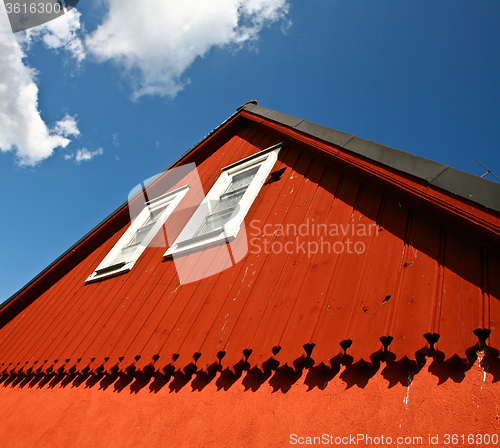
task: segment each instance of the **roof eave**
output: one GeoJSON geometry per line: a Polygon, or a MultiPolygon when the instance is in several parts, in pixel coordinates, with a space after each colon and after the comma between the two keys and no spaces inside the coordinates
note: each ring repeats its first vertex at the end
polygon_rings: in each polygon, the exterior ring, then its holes
{"type": "Polygon", "coordinates": [[[440,189],[500,213],[500,184],[453,168],[449,166],[377,143],[346,133],[275,111],[253,104],[246,104],[242,110],[280,124],[348,151],[424,181],[429,185],[440,189]]]}

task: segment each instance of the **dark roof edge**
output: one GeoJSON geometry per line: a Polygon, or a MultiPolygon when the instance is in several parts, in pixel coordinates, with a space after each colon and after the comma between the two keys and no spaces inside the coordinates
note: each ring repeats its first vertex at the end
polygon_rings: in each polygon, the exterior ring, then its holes
{"type": "Polygon", "coordinates": [[[243,106],[243,110],[294,129],[303,133],[332,144],[377,162],[381,164],[424,180],[428,184],[489,208],[500,212],[500,184],[450,167],[446,165],[352,135],[281,113],[253,104],[247,104],[243,106]]]}
{"type": "MultiPolygon", "coordinates": [[[[5,307],[30,286],[36,282],[40,278],[80,245],[84,241],[113,217],[129,204],[130,199],[128,199],[98,224],[88,232],[73,245],[37,275],[20,289],[2,303],[0,303],[0,313],[4,307],[5,307]]],[[[239,113],[243,106],[235,112],[199,141],[183,154],[168,167],[152,179],[145,188],[147,188],[162,176],[166,172],[169,170],[216,132],[235,117],[239,113]]],[[[143,193],[141,189],[132,199],[133,199],[138,195],[143,193]]]]}

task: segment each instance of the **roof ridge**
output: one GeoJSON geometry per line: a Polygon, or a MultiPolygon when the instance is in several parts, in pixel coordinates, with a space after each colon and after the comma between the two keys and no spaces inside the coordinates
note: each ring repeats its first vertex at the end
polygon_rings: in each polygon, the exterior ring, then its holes
{"type": "Polygon", "coordinates": [[[289,115],[274,111],[252,103],[243,105],[242,110],[267,119],[296,130],[302,133],[335,145],[341,148],[425,181],[428,184],[484,206],[485,207],[500,212],[500,183],[495,182],[407,152],[368,140],[321,125],[289,115]]]}

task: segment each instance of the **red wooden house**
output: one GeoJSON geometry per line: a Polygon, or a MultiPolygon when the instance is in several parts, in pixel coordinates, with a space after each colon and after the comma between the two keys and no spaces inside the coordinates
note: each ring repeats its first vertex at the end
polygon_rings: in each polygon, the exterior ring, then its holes
{"type": "Polygon", "coordinates": [[[499,443],[500,311],[500,185],[455,169],[338,131],[266,109],[249,102],[119,208],[4,304],[0,311],[0,446],[190,446],[231,446],[346,445],[445,446],[473,446],[499,443]]]}

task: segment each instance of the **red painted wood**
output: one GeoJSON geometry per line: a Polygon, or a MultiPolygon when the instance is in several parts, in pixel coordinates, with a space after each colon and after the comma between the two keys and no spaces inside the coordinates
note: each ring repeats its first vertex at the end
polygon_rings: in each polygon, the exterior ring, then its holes
{"type": "MultiPolygon", "coordinates": [[[[220,295],[212,291],[217,283],[228,284],[227,276],[234,273],[237,269],[232,269],[219,273],[221,262],[229,268],[230,264],[227,260],[227,244],[204,252],[201,258],[194,267],[195,272],[204,274],[191,300],[196,299],[196,305],[186,307],[179,319],[178,324],[179,330],[172,332],[162,348],[161,353],[175,353],[180,355],[175,364],[182,367],[195,362],[193,355],[199,353],[200,341],[196,336],[201,327],[206,327],[206,321],[212,322],[210,316],[220,308],[220,302],[215,298],[220,295]],[[194,348],[185,343],[186,338],[195,343],[194,348]],[[215,278],[210,276],[210,270],[216,274],[215,278]],[[213,299],[215,303],[213,309],[211,303],[213,299]]],[[[260,206],[260,199],[263,193],[269,191],[266,185],[256,199],[248,215],[250,220],[253,215],[254,210],[260,206]]],[[[246,235],[240,234],[238,240],[231,244],[237,254],[240,244],[246,244],[246,235]]],[[[266,145],[272,145],[270,141],[266,141],[266,145]]]]}
{"type": "MultiPolygon", "coordinates": [[[[226,303],[239,298],[231,295],[233,287],[247,278],[249,268],[254,274],[252,258],[244,260],[231,268],[221,273],[215,279],[209,279],[213,286],[202,309],[193,324],[192,329],[183,344],[176,365],[184,366],[193,361],[193,353],[201,353],[201,357],[196,364],[205,369],[211,365],[218,362],[217,351],[213,350],[202,349],[203,344],[212,331],[212,335],[218,331],[217,329],[211,330],[217,320],[223,316],[222,306],[226,303]]],[[[266,184],[250,210],[246,222],[246,227],[249,233],[249,240],[254,230],[252,226],[256,213],[260,213],[269,206],[271,198],[273,202],[281,189],[280,183],[266,184]]],[[[236,253],[242,250],[243,245],[247,245],[248,249],[252,250],[251,241],[246,242],[246,235],[239,235],[234,245],[236,253]]],[[[292,160],[287,155],[286,149],[280,153],[276,169],[280,169],[285,166],[279,160],[292,160]]],[[[298,156],[297,152],[292,152],[294,162],[298,156]]],[[[221,334],[225,327],[220,330],[221,334]]],[[[214,335],[214,342],[217,342],[214,335]]],[[[219,338],[219,345],[222,343],[219,338]]]]}
{"type": "MultiPolygon", "coordinates": [[[[343,250],[340,254],[327,279],[325,296],[326,300],[323,304],[319,317],[309,341],[315,345],[312,355],[316,365],[322,363],[329,365],[331,360],[343,354],[340,343],[350,338],[349,331],[351,317],[359,307],[361,280],[365,277],[366,267],[369,259],[372,242],[377,236],[376,227],[373,232],[367,231],[368,235],[355,240],[366,244],[366,251],[343,250]]],[[[363,188],[359,183],[355,183],[346,176],[344,180],[336,202],[338,211],[332,217],[341,230],[341,235],[332,237],[332,242],[340,239],[347,250],[347,239],[355,239],[350,233],[353,224],[359,224],[372,229],[379,215],[382,202],[382,195],[375,190],[363,188]],[[342,218],[335,221],[335,215],[342,218]]],[[[321,272],[317,272],[312,276],[321,284],[321,272]]]]}
{"type": "MultiPolygon", "coordinates": [[[[124,328],[117,345],[109,355],[110,358],[106,365],[112,368],[123,357],[122,364],[127,366],[135,362],[135,357],[140,353],[142,348],[136,348],[133,344],[135,339],[139,345],[145,343],[142,337],[137,336],[143,326],[157,325],[154,319],[161,316],[157,308],[168,284],[173,283],[178,283],[179,279],[176,276],[176,271],[173,262],[159,264],[158,280],[158,283],[148,283],[144,291],[144,296],[147,297],[140,309],[136,314],[132,316],[132,321],[127,325],[124,328]],[[126,356],[126,354],[130,348],[131,354],[126,356]]],[[[209,175],[213,176],[212,181],[215,181],[218,170],[217,166],[222,164],[218,162],[221,156],[221,152],[214,153],[198,167],[197,170],[202,180],[209,175]]],[[[244,139],[252,139],[255,135],[257,131],[250,129],[246,129],[239,135],[234,137],[232,145],[241,145],[244,139]]],[[[180,224],[185,224],[189,218],[189,215],[181,218],[180,224]]],[[[188,206],[194,211],[197,205],[193,202],[191,206],[188,202],[188,206]]],[[[225,149],[228,145],[224,145],[220,151],[227,152],[225,149]]],[[[185,196],[184,200],[189,202],[189,196],[185,196]]],[[[207,184],[205,189],[207,192],[210,186],[207,184]]],[[[176,223],[171,223],[174,228],[176,223]]],[[[183,203],[183,207],[186,207],[186,203],[183,203]]],[[[166,224],[170,225],[170,221],[166,224]]]]}
{"type": "MultiPolygon", "coordinates": [[[[226,355],[222,360],[222,366],[232,368],[235,364],[244,359],[243,351],[249,348],[250,341],[246,336],[241,340],[235,337],[232,344],[232,333],[235,328],[248,324],[248,318],[252,317],[243,311],[249,306],[258,310],[265,297],[260,297],[257,304],[250,302],[247,306],[247,301],[256,300],[251,295],[253,287],[258,277],[269,272],[270,266],[266,265],[269,256],[262,251],[258,252],[255,248],[244,261],[246,266],[231,291],[232,297],[227,300],[223,307],[219,318],[211,332],[213,336],[210,343],[217,344],[218,350],[226,351],[226,355]]],[[[259,209],[261,222],[272,225],[282,221],[279,213],[286,214],[292,207],[295,196],[292,192],[297,189],[303,176],[296,176],[297,172],[305,173],[312,159],[307,155],[303,157],[299,156],[293,166],[293,170],[283,181],[281,194],[269,200],[275,199],[274,203],[268,202],[259,209]]],[[[289,166],[289,159],[294,160],[296,156],[292,151],[287,156],[284,163],[289,166]]],[[[201,350],[206,350],[207,340],[201,350]]],[[[201,358],[201,365],[207,364],[201,358]]],[[[276,264],[275,268],[280,264],[276,264]]]]}
{"type": "MultiPolygon", "coordinates": [[[[157,272],[162,261],[163,254],[167,248],[160,243],[159,247],[155,247],[147,248],[146,250],[133,268],[136,273],[134,276],[124,276],[129,279],[121,286],[121,289],[126,291],[126,300],[122,299],[123,294],[117,293],[116,298],[112,301],[108,310],[100,316],[99,320],[104,323],[97,337],[86,341],[87,347],[81,361],[83,365],[89,364],[94,369],[99,368],[109,356],[112,350],[117,336],[122,332],[120,330],[122,323],[127,321],[127,315],[132,307],[131,315],[134,315],[140,304],[140,298],[144,293],[150,280],[150,276],[152,272],[157,272]]],[[[171,219],[166,225],[168,232],[178,233],[182,227],[179,222],[179,220],[183,221],[183,214],[173,214],[173,223],[171,219]]],[[[185,185],[189,180],[183,179],[171,188],[175,189],[185,185]]],[[[194,174],[187,177],[193,177],[194,174]]]]}
{"type": "MultiPolygon", "coordinates": [[[[96,336],[90,332],[99,323],[99,318],[110,305],[110,299],[114,296],[113,291],[119,281],[121,285],[125,282],[125,278],[116,277],[107,283],[101,283],[88,285],[80,297],[75,297],[74,303],[69,304],[66,308],[67,312],[50,333],[50,337],[46,339],[43,346],[40,350],[44,359],[48,361],[46,368],[50,367],[52,362],[62,356],[64,360],[68,359],[67,368],[78,365],[78,360],[82,357],[84,350],[86,338],[96,336]],[[103,300],[104,297],[108,297],[108,300],[103,300]]],[[[86,275],[90,275],[97,265],[96,265],[88,271],[86,275]]]]}
{"type": "MultiPolygon", "coordinates": [[[[347,182],[345,178],[340,188],[339,196],[335,198],[331,212],[328,216],[328,224],[341,226],[340,235],[328,235],[323,237],[326,242],[330,243],[331,253],[327,250],[311,255],[311,260],[303,260],[303,262],[309,261],[308,271],[299,277],[301,283],[296,283],[297,287],[294,292],[295,302],[290,304],[290,309],[288,313],[288,321],[279,343],[281,350],[275,359],[292,366],[296,360],[304,355],[303,345],[310,342],[316,323],[325,310],[324,301],[328,300],[329,294],[328,290],[330,276],[338,264],[343,252],[348,250],[346,240],[350,237],[343,234],[345,228],[345,233],[350,233],[348,225],[352,222],[354,208],[359,192],[359,184],[347,182]],[[295,341],[300,334],[303,343],[297,345],[295,341]],[[342,196],[347,189],[347,196],[342,196]]],[[[314,242],[316,238],[312,236],[308,238],[314,242]]]]}
{"type": "Polygon", "coordinates": [[[405,257],[403,268],[402,286],[397,298],[398,302],[393,326],[389,333],[393,340],[388,350],[396,355],[396,362],[400,361],[406,357],[412,361],[416,362],[416,354],[425,352],[430,346],[423,335],[433,332],[435,306],[432,306],[437,290],[442,229],[432,220],[414,211],[411,216],[411,228],[408,243],[405,249],[405,257]]]}
{"type": "MultiPolygon", "coordinates": [[[[88,366],[79,364],[79,360],[83,355],[89,339],[96,338],[96,333],[91,330],[105,328],[105,318],[109,312],[116,294],[131,277],[124,275],[109,278],[107,282],[98,282],[85,285],[81,297],[75,297],[74,303],[69,305],[67,316],[60,321],[59,331],[54,333],[46,348],[47,352],[44,357],[54,359],[69,359],[67,369],[76,366],[83,368],[88,366]]],[[[112,246],[101,252],[98,262],[87,271],[86,276],[90,275],[112,246]]],[[[113,245],[118,240],[114,239],[113,245]]]]}
{"type": "MultiPolygon", "coordinates": [[[[327,169],[323,174],[311,202],[311,206],[302,222],[290,223],[286,220],[284,224],[292,224],[296,227],[286,227],[285,235],[276,239],[283,244],[283,247],[291,241],[294,249],[288,257],[287,262],[274,289],[271,289],[265,313],[253,338],[251,345],[256,354],[253,360],[259,368],[263,369],[263,363],[267,361],[274,347],[279,347],[283,333],[290,318],[294,304],[298,299],[300,286],[311,270],[315,270],[314,258],[307,257],[298,247],[302,244],[312,242],[320,244],[322,239],[328,238],[323,235],[325,228],[316,226],[327,225],[334,217],[336,209],[332,205],[341,180],[341,174],[338,170],[327,169]],[[305,225],[301,228],[306,229],[305,236],[294,234],[293,228],[300,232],[300,223],[305,225]]],[[[296,329],[295,341],[305,335],[300,329],[296,329]]],[[[284,343],[280,350],[287,350],[291,346],[284,343]]],[[[302,350],[303,340],[297,343],[298,349],[302,350]]],[[[330,253],[327,258],[335,258],[330,253]]],[[[316,249],[313,244],[311,249],[316,249]]]]}
{"type": "MultiPolygon", "coordinates": [[[[263,263],[263,256],[255,250],[252,240],[255,232],[254,226],[250,224],[249,229],[250,243],[250,250],[248,256],[232,270],[224,272],[226,280],[218,282],[212,295],[225,298],[215,318],[209,320],[210,326],[203,324],[204,332],[206,336],[199,351],[201,356],[197,364],[204,368],[212,364],[216,360],[215,356],[219,351],[223,351],[229,336],[233,320],[228,323],[228,318],[236,313],[243,305],[243,299],[244,289],[255,280],[255,276],[261,271],[263,263]]],[[[274,208],[283,188],[282,181],[265,186],[268,194],[260,195],[260,202],[258,207],[252,207],[252,211],[257,212],[249,217],[251,222],[255,220],[263,220],[269,216],[274,208]]],[[[287,167],[282,180],[286,182],[291,176],[292,168],[297,162],[299,154],[295,149],[280,153],[278,161],[282,163],[277,168],[287,167]]],[[[239,343],[235,348],[231,347],[231,350],[235,350],[239,360],[243,355],[243,350],[248,349],[239,343]]]]}
{"type": "Polygon", "coordinates": [[[370,182],[374,182],[396,194],[417,204],[455,223],[456,222],[470,230],[475,234],[484,236],[492,241],[498,246],[500,242],[500,217],[499,213],[460,198],[433,187],[423,180],[419,180],[377,163],[316,139],[284,126],[243,111],[241,115],[267,131],[284,137],[321,157],[330,156],[330,161],[350,170],[370,182]]]}
{"type": "MultiPolygon", "coordinates": [[[[109,318],[106,327],[106,331],[102,331],[99,339],[92,344],[101,346],[95,349],[90,348],[88,352],[95,353],[95,360],[89,365],[94,369],[99,368],[102,363],[106,363],[106,359],[110,360],[112,367],[119,362],[119,358],[123,355],[125,349],[117,347],[131,330],[132,321],[141,310],[145,303],[150,304],[147,300],[151,290],[156,285],[151,280],[151,276],[157,277],[161,276],[163,255],[167,248],[168,239],[162,231],[151,243],[134,267],[143,282],[137,282],[128,290],[127,301],[121,306],[117,308],[109,318]],[[116,349],[116,355],[112,357],[116,349]]],[[[175,239],[188,217],[182,212],[172,214],[164,225],[164,229],[167,235],[175,239]]],[[[188,215],[192,215],[192,207],[187,210],[188,215]]],[[[183,180],[178,184],[182,184],[190,180],[183,180]]],[[[174,189],[183,185],[175,185],[174,189]]]]}
{"type": "MultiPolygon", "coordinates": [[[[495,249],[499,217],[479,207],[423,185],[410,178],[266,120],[250,126],[248,119],[240,119],[208,139],[184,161],[197,161],[204,190],[209,191],[223,167],[287,138],[275,169],[286,168],[281,180],[263,187],[245,219],[249,237],[257,237],[247,255],[236,265],[218,273],[225,246],[203,250],[184,260],[192,275],[211,274],[190,283],[181,284],[174,261],[162,258],[166,248],[156,244],[146,250],[129,273],[86,285],[85,281],[127,227],[123,209],[79,246],[79,258],[64,258],[19,296],[18,302],[0,311],[0,318],[8,321],[0,330],[0,370],[50,368],[105,369],[154,366],[157,370],[171,364],[181,369],[194,362],[201,370],[219,362],[218,352],[225,352],[220,366],[230,369],[245,359],[244,350],[252,350],[248,362],[261,368],[272,357],[282,364],[292,365],[305,355],[304,344],[315,344],[312,355],[315,364],[326,363],[344,353],[340,343],[348,339],[352,342],[347,351],[354,361],[370,361],[384,349],[380,337],[394,337],[388,348],[398,360],[411,359],[428,348],[424,333],[440,333],[438,347],[448,360],[456,354],[464,360],[466,351],[478,342],[474,329],[491,327],[490,346],[500,349],[500,286],[498,278],[500,259],[495,249]],[[380,225],[384,230],[376,235],[359,237],[366,245],[365,253],[316,253],[308,256],[300,251],[262,253],[262,243],[319,243],[320,237],[310,231],[313,219],[315,223],[380,225]],[[308,224],[310,229],[307,235],[254,235],[256,229],[267,225],[271,232],[279,225],[308,224]],[[9,322],[8,317],[16,307],[24,311],[9,322]],[[33,295],[37,288],[43,290],[35,301],[33,295]],[[273,355],[273,348],[280,346],[281,350],[273,355]],[[471,233],[472,224],[480,230],[471,233]]],[[[173,215],[166,225],[167,231],[176,236],[198,204],[186,194],[187,212],[173,215]]],[[[153,195],[162,194],[168,185],[160,180],[152,187],[153,195]]],[[[243,248],[246,240],[239,236],[233,247],[243,248]]]]}
{"type": "MultiPolygon", "coordinates": [[[[209,174],[212,176],[214,182],[221,167],[218,169],[214,166],[221,157],[221,153],[216,153],[199,166],[197,170],[201,177],[204,177],[209,174]]],[[[229,157],[234,157],[239,155],[234,153],[234,151],[244,140],[240,137],[235,137],[223,147],[228,149],[222,153],[227,153],[229,157]]],[[[151,353],[148,355],[143,356],[142,362],[147,359],[151,359],[151,357],[157,353],[151,353]]],[[[117,352],[112,361],[116,361],[116,357],[121,357],[124,353],[117,352]]],[[[205,189],[207,192],[211,185],[207,185],[204,181],[205,189]]],[[[228,159],[222,159],[224,164],[230,163],[228,159]]],[[[182,226],[178,226],[177,233],[182,229],[182,226]]],[[[246,137],[248,133],[243,133],[241,136],[246,137]]],[[[146,286],[137,289],[142,291],[146,286]]],[[[188,218],[187,216],[183,221],[186,222],[188,218]]],[[[96,358],[95,365],[99,362],[96,358]]],[[[109,353],[110,347],[108,346],[107,350],[109,353]]],[[[128,361],[133,363],[133,359],[128,361]]],[[[189,200],[186,194],[186,200],[189,200]]],[[[164,247],[162,254],[166,249],[164,247]]],[[[148,279],[146,275],[144,279],[148,279]]],[[[122,319],[114,319],[119,321],[122,319]]],[[[133,355],[134,358],[138,355],[133,355]]],[[[191,210],[194,211],[195,207],[191,210]]],[[[184,181],[180,183],[186,182],[184,181]]]]}
{"type": "MultiPolygon", "coordinates": [[[[292,299],[292,292],[287,288],[291,285],[283,285],[280,281],[283,272],[290,268],[291,256],[281,245],[287,244],[286,239],[272,234],[268,236],[266,231],[266,237],[260,239],[259,247],[263,249],[262,257],[266,257],[265,268],[253,282],[247,298],[245,306],[231,336],[238,341],[244,341],[245,348],[252,348],[252,339],[264,338],[270,330],[270,325],[258,328],[264,314],[270,303],[273,292],[279,287],[282,292],[284,286],[292,299]],[[264,241],[271,243],[269,253],[265,253],[264,241]]],[[[285,198],[284,202],[278,201],[272,211],[266,222],[270,224],[276,223],[295,224],[297,231],[300,231],[298,225],[303,224],[311,206],[311,198],[313,198],[325,170],[324,163],[317,161],[310,162],[307,171],[302,171],[301,161],[304,165],[308,160],[299,159],[292,172],[289,181],[285,183],[281,198],[285,198]],[[302,178],[301,183],[295,180],[302,178]],[[288,205],[289,200],[293,201],[288,205]]],[[[222,360],[226,365],[231,366],[237,363],[242,357],[241,353],[231,351],[227,359],[222,360]]],[[[301,236],[290,235],[288,239],[293,243],[301,236]]],[[[273,355],[270,349],[266,354],[269,358],[273,355]]],[[[278,327],[277,322],[273,322],[273,326],[278,327]]]]}
{"type": "MultiPolygon", "coordinates": [[[[169,304],[169,308],[160,307],[157,311],[159,316],[163,316],[162,320],[158,321],[158,325],[162,328],[167,328],[160,332],[158,331],[152,334],[145,347],[137,348],[138,353],[134,354],[132,352],[131,356],[136,356],[140,354],[141,358],[137,364],[138,368],[142,368],[146,365],[150,364],[154,355],[158,355],[164,343],[164,339],[174,328],[175,321],[179,317],[183,310],[185,305],[185,299],[180,301],[176,299],[179,288],[176,287],[173,293],[173,297],[168,297],[173,301],[169,304]]],[[[256,147],[264,148],[268,146],[271,138],[258,133],[248,136],[253,143],[250,147],[246,146],[239,147],[239,152],[231,151],[227,152],[225,157],[218,161],[221,168],[242,159],[255,152],[256,147]]],[[[202,251],[191,257],[187,258],[187,262],[195,264],[197,259],[202,256],[202,251]]],[[[193,285],[189,284],[182,288],[190,292],[193,290],[193,285]]],[[[171,356],[162,355],[162,363],[166,357],[168,362],[172,362],[171,356]]],[[[216,174],[213,179],[213,183],[218,176],[218,172],[214,170],[216,174]]]]}
{"type": "MultiPolygon", "coordinates": [[[[14,346],[15,356],[24,363],[24,369],[45,367],[49,367],[53,362],[43,355],[49,345],[53,350],[56,346],[53,342],[52,334],[60,332],[68,318],[72,316],[72,309],[77,309],[79,302],[78,297],[85,293],[84,283],[85,279],[93,270],[92,266],[96,263],[100,255],[98,250],[80,265],[80,269],[75,268],[60,281],[61,289],[56,282],[53,289],[47,291],[48,303],[43,303],[40,309],[29,309],[31,318],[24,329],[24,333],[18,344],[14,346]]],[[[110,250],[114,243],[112,239],[102,246],[106,251],[110,250]]]]}
{"type": "MultiPolygon", "coordinates": [[[[92,231],[44,271],[33,281],[27,285],[6,305],[0,311],[0,328],[10,321],[26,307],[57,282],[67,273],[76,266],[90,254],[110,238],[129,221],[129,213],[126,204],[111,214],[102,225],[92,231]]],[[[239,132],[244,127],[243,122],[234,116],[222,125],[218,132],[201,142],[197,147],[196,153],[187,154],[183,159],[182,163],[199,162],[225,144],[230,137],[239,132]]],[[[155,190],[155,184],[151,188],[155,190]]]]}
{"type": "MultiPolygon", "coordinates": [[[[214,364],[218,364],[217,352],[211,353],[205,350],[200,350],[203,343],[208,335],[215,320],[220,314],[221,308],[228,297],[231,289],[226,286],[233,283],[244,265],[242,262],[231,266],[227,266],[228,269],[210,278],[204,279],[201,283],[203,287],[202,291],[197,291],[203,298],[203,305],[199,308],[197,316],[192,322],[192,326],[189,332],[182,341],[182,345],[174,350],[180,355],[174,364],[182,368],[190,364],[195,362],[193,354],[202,352],[210,355],[201,360],[197,360],[196,364],[202,369],[206,369],[214,364]]],[[[240,233],[234,243],[233,247],[242,247],[246,242],[246,235],[240,233]]],[[[164,347],[164,351],[168,348],[166,343],[164,347]]]]}
{"type": "Polygon", "coordinates": [[[478,340],[472,331],[483,328],[482,315],[482,258],[481,247],[468,239],[449,230],[446,235],[446,247],[444,277],[439,332],[440,338],[437,344],[437,349],[445,353],[445,360],[450,360],[456,353],[463,361],[467,360],[466,351],[477,344],[478,340]]]}
{"type": "Polygon", "coordinates": [[[489,320],[486,324],[485,327],[489,328],[491,332],[488,342],[490,346],[495,348],[499,351],[500,347],[500,257],[499,252],[489,251],[488,256],[488,282],[489,304],[489,320]]]}
{"type": "MultiPolygon", "coordinates": [[[[44,314],[50,314],[52,307],[52,313],[54,312],[53,308],[54,300],[58,292],[64,290],[63,287],[68,278],[63,278],[53,286],[54,287],[42,294],[39,299],[30,305],[28,309],[19,316],[24,320],[24,325],[14,328],[10,331],[9,325],[6,325],[0,332],[7,333],[3,338],[3,343],[0,348],[2,356],[9,356],[8,353],[19,353],[19,350],[30,336],[30,332],[26,332],[26,328],[36,327],[37,322],[44,318],[44,314]]],[[[79,289],[77,285],[73,283],[73,287],[79,289]]]]}
{"type": "Polygon", "coordinates": [[[407,225],[408,209],[397,201],[386,196],[379,223],[381,227],[378,235],[373,239],[365,270],[361,281],[362,285],[357,306],[353,311],[349,333],[349,337],[353,342],[347,353],[353,357],[353,363],[363,360],[369,362],[372,355],[383,353],[383,346],[380,340],[381,336],[388,336],[387,329],[392,309],[395,305],[395,300],[392,300],[397,293],[398,285],[403,267],[403,255],[404,241],[407,225]]]}

